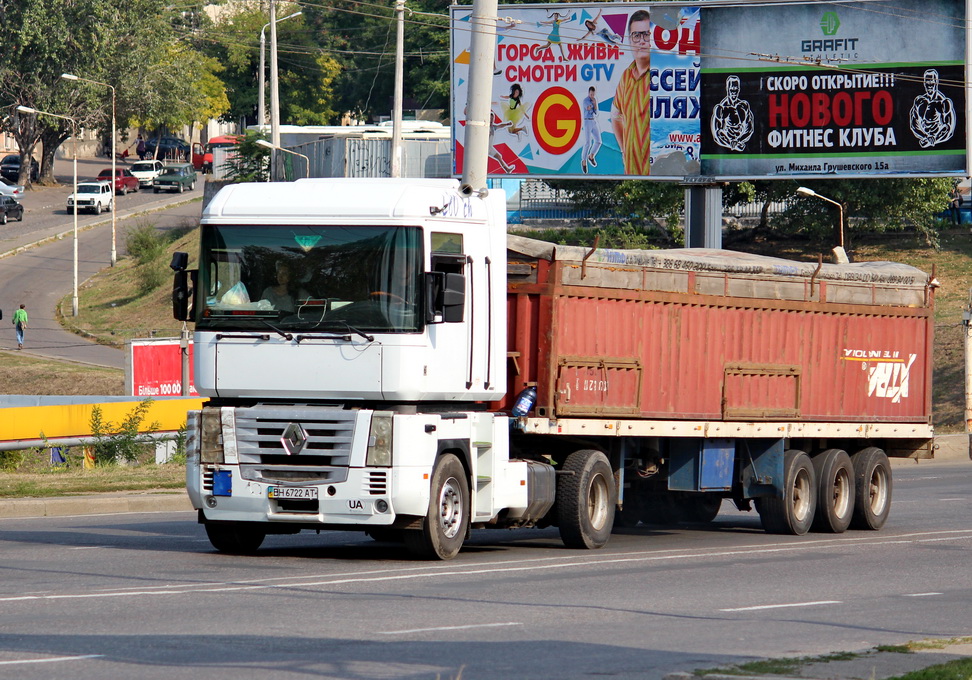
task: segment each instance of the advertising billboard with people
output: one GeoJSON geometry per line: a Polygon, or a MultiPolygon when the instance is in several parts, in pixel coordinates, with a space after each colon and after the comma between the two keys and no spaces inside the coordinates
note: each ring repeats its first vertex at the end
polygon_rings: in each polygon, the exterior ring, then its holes
{"type": "MultiPolygon", "coordinates": [[[[958,0],[871,0],[834,4],[792,1],[765,5],[741,0],[737,3],[583,3],[500,6],[497,20],[490,122],[489,173],[554,177],[638,177],[688,180],[838,176],[966,176],[965,3],[958,0]]],[[[452,111],[456,174],[461,174],[471,37],[470,6],[452,8],[452,111]]]]}

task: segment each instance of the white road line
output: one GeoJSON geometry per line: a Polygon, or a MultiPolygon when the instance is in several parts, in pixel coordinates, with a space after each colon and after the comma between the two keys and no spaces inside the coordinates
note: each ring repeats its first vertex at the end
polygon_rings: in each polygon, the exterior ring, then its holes
{"type": "Polygon", "coordinates": [[[791,608],[815,606],[835,604],[842,604],[842,601],[831,601],[820,601],[797,603],[765,605],[735,608],[725,608],[717,610],[724,612],[736,612],[751,611],[786,608],[791,608]]]}
{"type": "Polygon", "coordinates": [[[917,593],[905,594],[902,596],[909,597],[919,597],[938,596],[944,594],[940,592],[926,592],[924,593],[917,593]]]}
{"type": "Polygon", "coordinates": [[[480,628],[506,627],[513,626],[520,626],[524,624],[517,622],[507,622],[505,623],[476,624],[442,627],[426,628],[390,631],[380,631],[379,634],[386,635],[393,635],[429,632],[462,630],[480,628]]]}
{"type": "Polygon", "coordinates": [[[94,655],[89,655],[62,657],[58,657],[38,659],[28,659],[16,660],[0,661],[0,665],[12,665],[38,663],[45,663],[67,661],[97,658],[104,656],[99,654],[92,654],[94,655]]]}
{"type": "Polygon", "coordinates": [[[889,537],[883,540],[871,537],[853,538],[846,537],[764,545],[746,545],[730,550],[668,550],[605,554],[601,557],[560,556],[521,560],[513,559],[487,563],[471,568],[455,564],[374,570],[369,572],[349,572],[333,574],[316,574],[300,577],[175,584],[127,589],[108,589],[84,593],[44,594],[0,597],[1,602],[71,600],[132,596],[176,595],[282,589],[319,588],[397,581],[473,576],[561,569],[596,567],[609,565],[639,564],[680,560],[687,561],[715,558],[798,552],[828,548],[843,548],[918,543],[931,540],[927,536],[939,534],[942,540],[970,540],[972,535],[968,530],[944,530],[933,532],[917,532],[889,537]]]}
{"type": "Polygon", "coordinates": [[[71,550],[81,550],[98,549],[105,548],[108,546],[76,546],[68,548],[71,550]]]}
{"type": "Polygon", "coordinates": [[[939,500],[942,502],[953,502],[966,501],[969,499],[965,497],[959,497],[957,498],[943,498],[939,500]]]}

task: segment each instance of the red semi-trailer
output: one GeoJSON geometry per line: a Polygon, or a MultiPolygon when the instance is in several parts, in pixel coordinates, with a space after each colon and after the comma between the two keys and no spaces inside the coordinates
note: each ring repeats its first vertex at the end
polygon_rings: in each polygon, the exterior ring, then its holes
{"type": "Polygon", "coordinates": [[[619,521],[626,523],[713,519],[723,497],[748,510],[754,500],[768,530],[799,534],[812,527],[839,532],[851,525],[876,529],[887,519],[891,497],[891,472],[885,456],[932,457],[931,396],[934,279],[910,266],[886,262],[845,264],[802,263],[723,250],[632,251],[580,249],[511,236],[508,240],[508,317],[509,387],[499,409],[512,408],[512,396],[533,385],[538,392],[534,414],[521,419],[511,447],[521,456],[540,449],[556,456],[581,442],[610,455],[619,489],[619,521]],[[799,497],[812,490],[819,508],[799,497]]]}

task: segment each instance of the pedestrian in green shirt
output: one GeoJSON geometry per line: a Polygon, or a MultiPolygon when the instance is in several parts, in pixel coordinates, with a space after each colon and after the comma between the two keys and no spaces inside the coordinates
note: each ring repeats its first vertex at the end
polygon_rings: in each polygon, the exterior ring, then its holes
{"type": "Polygon", "coordinates": [[[25,308],[25,304],[20,304],[19,309],[15,311],[12,321],[15,327],[18,345],[18,350],[23,349],[24,332],[28,324],[28,316],[25,308]]]}

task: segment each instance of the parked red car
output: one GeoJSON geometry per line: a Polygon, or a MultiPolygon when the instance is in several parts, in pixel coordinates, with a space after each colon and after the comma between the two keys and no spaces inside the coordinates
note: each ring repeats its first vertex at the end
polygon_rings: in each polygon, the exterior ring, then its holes
{"type": "MultiPolygon", "coordinates": [[[[115,193],[124,195],[131,191],[136,193],[139,189],[139,180],[126,168],[116,168],[114,186],[115,193]]],[[[105,168],[99,174],[97,179],[104,181],[111,181],[112,177],[112,168],[105,168]]]]}

